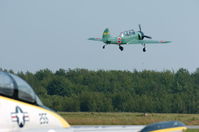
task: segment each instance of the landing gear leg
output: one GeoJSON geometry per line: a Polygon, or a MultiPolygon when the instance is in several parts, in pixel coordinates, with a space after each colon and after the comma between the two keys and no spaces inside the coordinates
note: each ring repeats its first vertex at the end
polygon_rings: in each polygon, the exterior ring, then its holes
{"type": "Polygon", "coordinates": [[[119,45],[119,48],[122,52],[124,48],[123,47],[119,45]]]}
{"type": "Polygon", "coordinates": [[[146,52],[146,48],[144,43],[143,46],[144,44],[143,52],[146,52]]]}

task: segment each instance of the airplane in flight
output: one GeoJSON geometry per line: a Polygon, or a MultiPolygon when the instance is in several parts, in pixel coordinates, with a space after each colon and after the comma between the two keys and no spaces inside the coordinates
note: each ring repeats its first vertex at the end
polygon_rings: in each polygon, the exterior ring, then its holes
{"type": "Polygon", "coordinates": [[[159,44],[157,43],[162,44],[169,43],[172,41],[166,41],[160,40],[162,41],[152,40],[144,40],[144,38],[152,39],[152,37],[146,35],[142,32],[141,25],[139,25],[139,31],[134,31],[133,29],[128,31],[121,32],[120,35],[115,37],[111,36],[110,32],[108,28],[105,29],[103,33],[102,38],[96,38],[92,37],[87,40],[90,40],[103,42],[106,44],[102,46],[104,50],[106,46],[111,44],[118,45],[120,50],[123,51],[124,47],[123,49],[122,45],[133,44],[140,44],[144,46],[143,51],[144,52],[146,52],[146,44],[159,44]]]}

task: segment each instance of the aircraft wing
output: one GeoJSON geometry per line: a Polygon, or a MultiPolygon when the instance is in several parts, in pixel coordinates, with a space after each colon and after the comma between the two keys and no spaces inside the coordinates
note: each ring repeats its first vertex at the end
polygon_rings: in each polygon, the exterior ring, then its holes
{"type": "Polygon", "coordinates": [[[160,40],[162,41],[152,40],[132,40],[127,43],[128,44],[151,44],[164,43],[169,43],[172,41],[166,41],[160,40]]]}
{"type": "Polygon", "coordinates": [[[102,41],[102,38],[89,38],[88,40],[98,41],[102,41]]]}

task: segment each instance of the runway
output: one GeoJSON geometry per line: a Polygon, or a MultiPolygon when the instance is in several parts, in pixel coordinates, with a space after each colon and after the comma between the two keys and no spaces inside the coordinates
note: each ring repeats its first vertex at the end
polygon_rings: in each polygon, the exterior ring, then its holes
{"type": "MultiPolygon", "coordinates": [[[[124,125],[104,125],[100,126],[99,124],[99,126],[91,125],[82,125],[80,126],[72,126],[69,128],[62,129],[64,128],[56,129],[44,129],[40,128],[36,129],[22,130],[16,132],[137,132],[143,128],[145,126],[141,125],[128,125],[130,126],[124,125]]],[[[0,131],[0,132],[4,132],[2,131],[0,131]]]]}
{"type": "MultiPolygon", "coordinates": [[[[46,129],[39,128],[37,129],[31,129],[27,130],[27,129],[16,131],[17,132],[139,132],[143,127],[144,129],[145,125],[100,125],[102,126],[98,125],[97,126],[93,125],[81,125],[79,126],[71,126],[70,128],[62,129],[64,128],[56,129],[48,129],[50,128],[46,129]]],[[[199,129],[199,126],[187,126],[187,128],[194,129],[199,129]]],[[[0,132],[4,132],[3,130],[1,131],[0,129],[0,132]]]]}
{"type": "MultiPolygon", "coordinates": [[[[139,132],[143,127],[144,129],[145,125],[105,125],[99,126],[87,125],[83,125],[81,126],[72,126],[73,130],[73,132],[139,132]]],[[[199,129],[199,126],[187,126],[187,128],[192,129],[199,129]]]]}
{"type": "Polygon", "coordinates": [[[72,126],[74,132],[137,132],[141,130],[141,129],[145,127],[144,125],[112,125],[108,126],[110,125],[99,126],[86,125],[82,126],[72,126]]]}

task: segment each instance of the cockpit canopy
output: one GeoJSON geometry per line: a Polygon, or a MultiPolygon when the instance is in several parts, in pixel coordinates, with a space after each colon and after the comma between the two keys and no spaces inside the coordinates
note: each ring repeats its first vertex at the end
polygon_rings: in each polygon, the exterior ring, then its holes
{"type": "Polygon", "coordinates": [[[159,130],[171,128],[181,127],[185,127],[185,124],[181,122],[177,121],[166,121],[164,122],[160,122],[152,124],[149,125],[142,129],[140,132],[142,132],[155,131],[159,130]]]}
{"type": "Polygon", "coordinates": [[[131,30],[125,31],[120,33],[120,35],[121,37],[134,35],[135,33],[135,32],[132,28],[131,30]]]}
{"type": "Polygon", "coordinates": [[[11,98],[27,102],[29,103],[38,105],[43,106],[42,102],[40,100],[33,90],[31,86],[22,79],[15,75],[5,72],[0,72],[0,95],[2,95],[11,98]]]}

